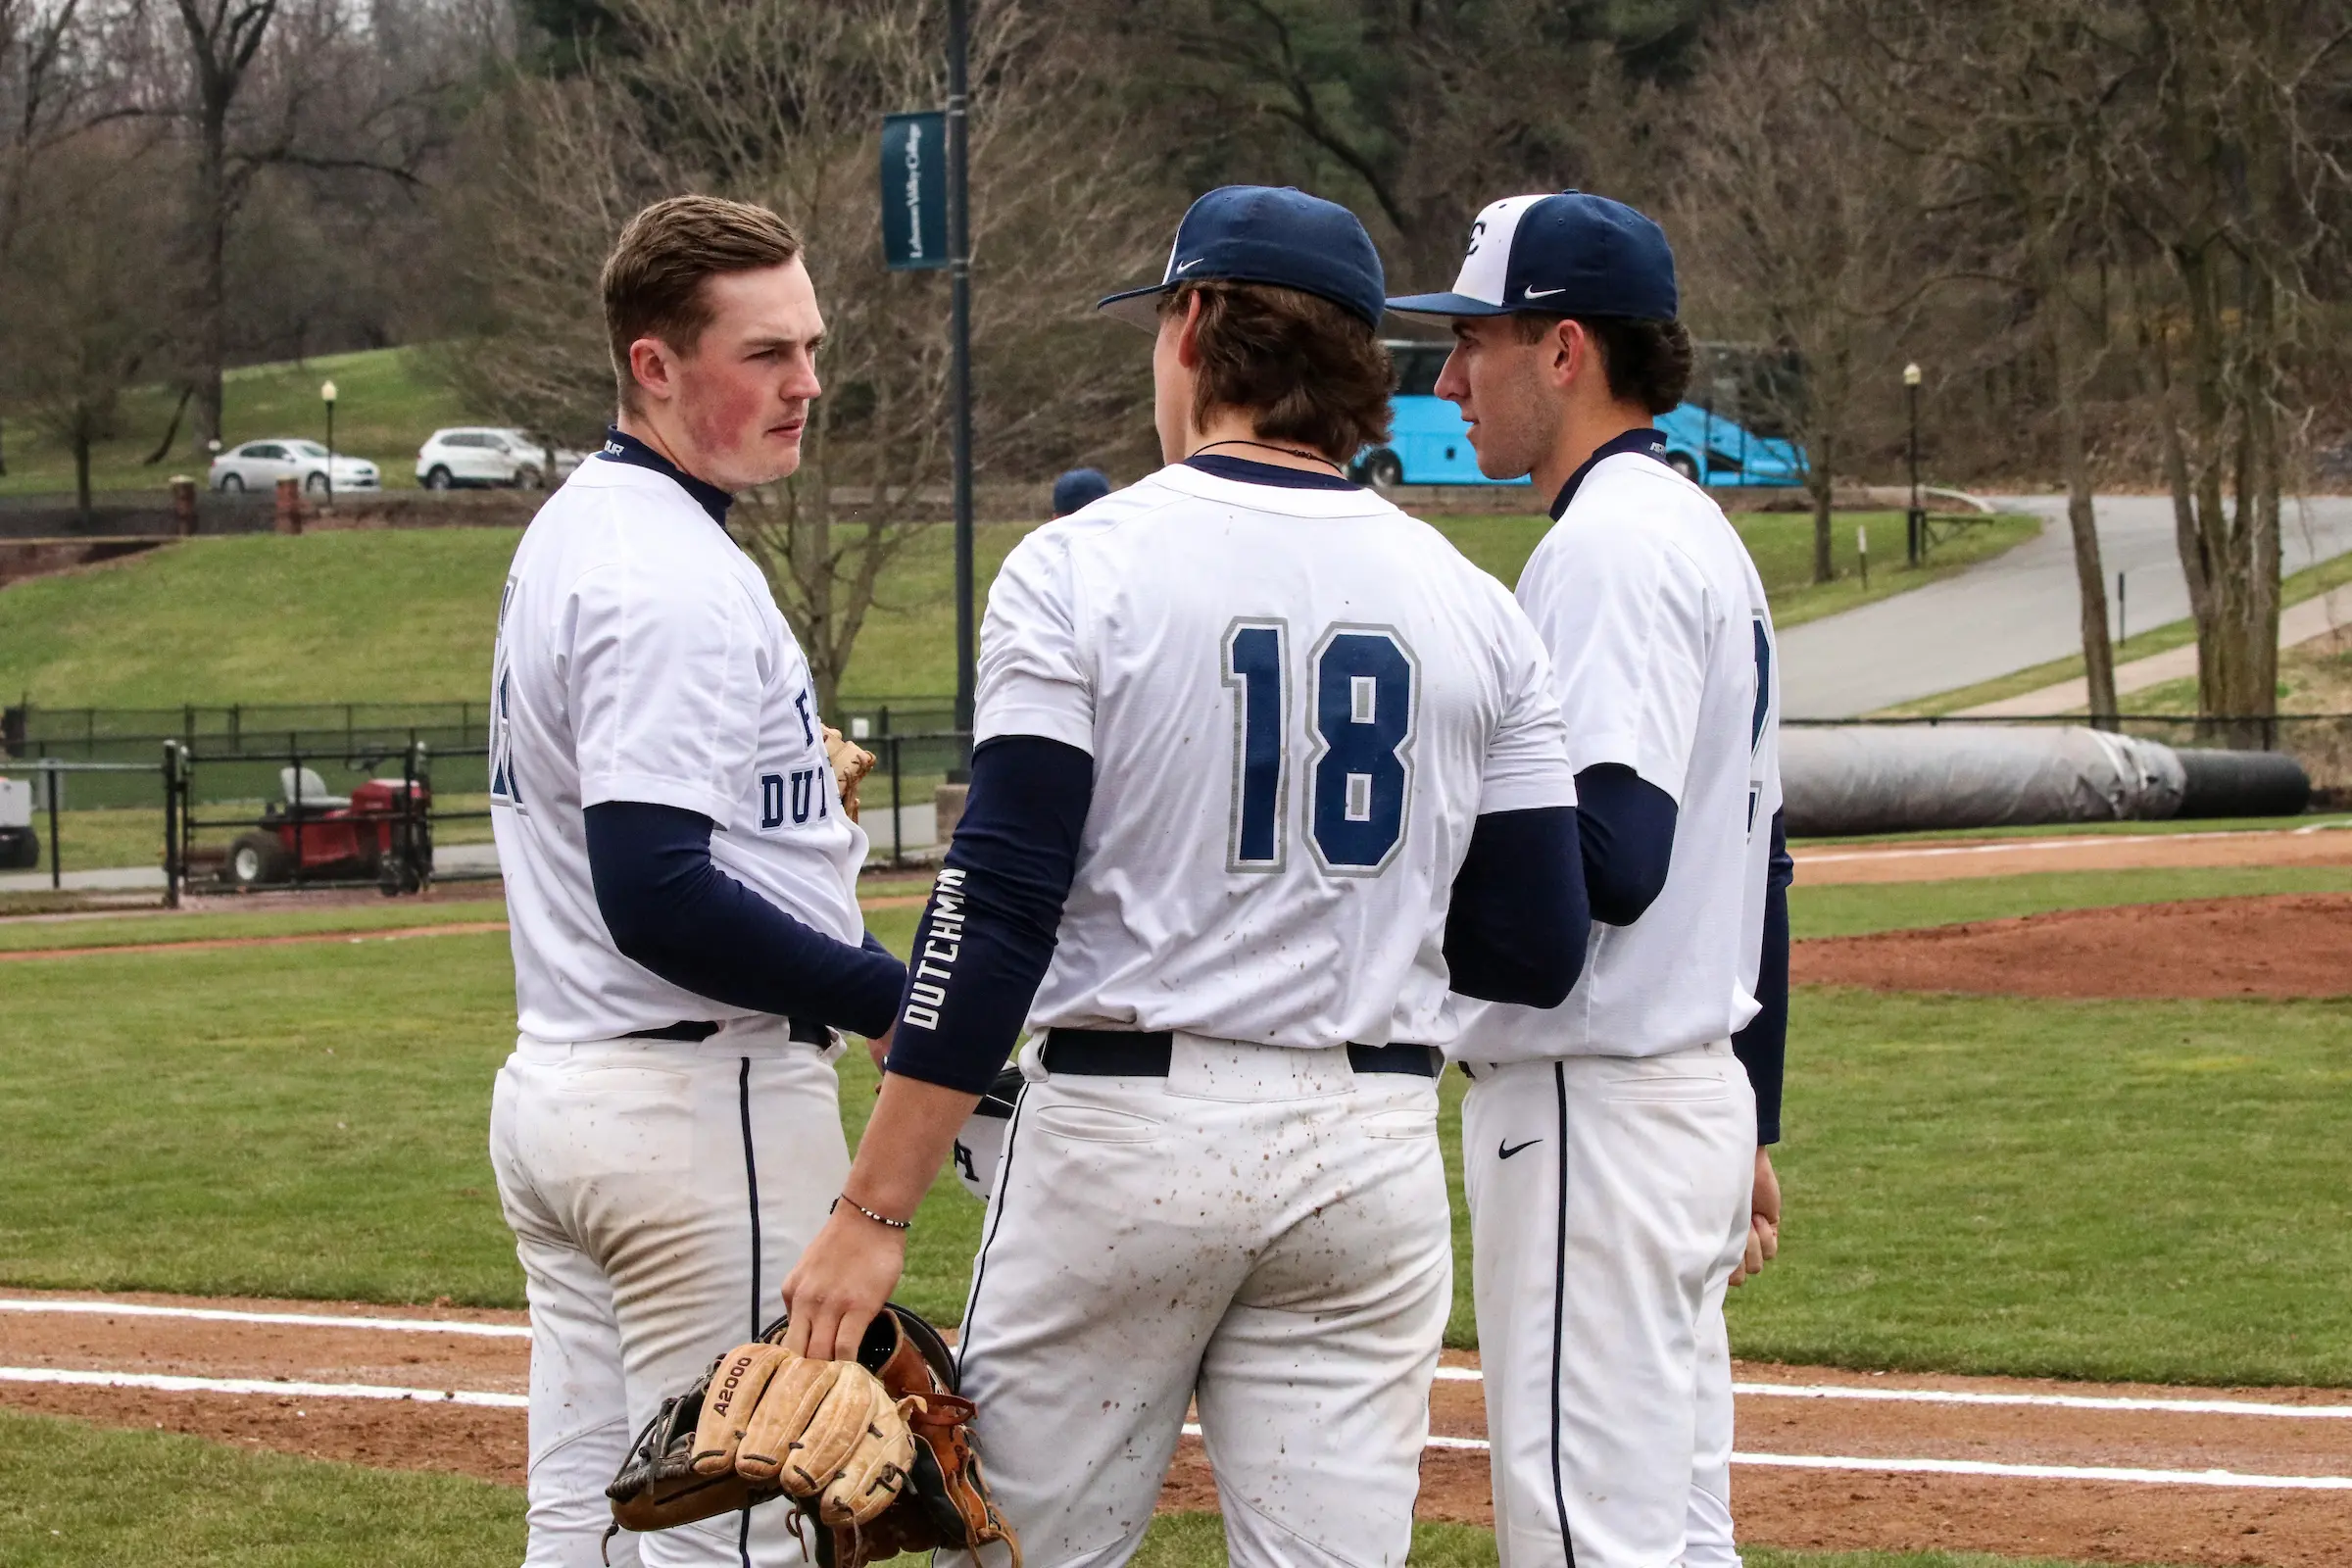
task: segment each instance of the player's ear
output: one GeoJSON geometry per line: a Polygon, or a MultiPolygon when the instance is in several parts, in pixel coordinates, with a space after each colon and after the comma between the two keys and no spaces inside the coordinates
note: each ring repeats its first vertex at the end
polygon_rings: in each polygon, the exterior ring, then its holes
{"type": "Polygon", "coordinates": [[[1198,344],[1198,325],[1201,308],[1202,296],[1197,291],[1186,296],[1184,317],[1177,326],[1176,352],[1179,365],[1189,370],[1198,369],[1200,363],[1200,354],[1198,344]]]}
{"type": "Polygon", "coordinates": [[[675,394],[675,378],[671,353],[666,344],[654,337],[639,337],[631,343],[628,352],[631,376],[641,391],[659,400],[666,400],[675,394]]]}
{"type": "Polygon", "coordinates": [[[1590,370],[1594,362],[1594,346],[1583,323],[1571,318],[1560,318],[1543,341],[1547,357],[1547,378],[1556,388],[1565,391],[1590,370]]]}

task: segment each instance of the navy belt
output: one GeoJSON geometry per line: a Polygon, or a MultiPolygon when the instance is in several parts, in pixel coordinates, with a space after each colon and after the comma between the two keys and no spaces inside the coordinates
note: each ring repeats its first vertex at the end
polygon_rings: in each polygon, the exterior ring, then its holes
{"type": "MultiPolygon", "coordinates": [[[[631,1032],[621,1038],[699,1044],[719,1032],[721,1024],[711,1021],[681,1021],[673,1024],[631,1032]]],[[[787,1018],[789,1040],[794,1042],[821,1047],[830,1046],[830,1035],[826,1026],[809,1019],[787,1018]]]]}
{"type": "MultiPolygon", "coordinates": [[[[1173,1036],[1169,1031],[1141,1032],[1057,1028],[1050,1031],[1041,1055],[1047,1072],[1079,1076],[1166,1077],[1170,1071],[1173,1036]]],[[[1358,1073],[1392,1073],[1436,1078],[1442,1056],[1437,1048],[1412,1044],[1369,1045],[1350,1043],[1346,1048],[1351,1067],[1358,1073]]]]}

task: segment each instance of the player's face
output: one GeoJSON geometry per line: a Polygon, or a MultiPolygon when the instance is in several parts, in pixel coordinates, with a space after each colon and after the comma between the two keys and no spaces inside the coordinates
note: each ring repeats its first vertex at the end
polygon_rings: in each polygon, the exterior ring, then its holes
{"type": "Polygon", "coordinates": [[[1524,343],[1509,317],[1454,318],[1454,346],[1434,387],[1435,394],[1455,403],[1469,425],[1469,435],[1482,474],[1492,479],[1514,479],[1531,473],[1558,435],[1560,420],[1557,393],[1545,371],[1555,349],[1548,335],[1533,344],[1524,343]]]}
{"type": "Polygon", "coordinates": [[[693,455],[679,454],[693,472],[723,489],[738,490],[783,478],[798,469],[810,402],[821,390],[813,361],[824,327],[808,271],[798,258],[782,267],[712,276],[703,284],[713,317],[691,352],[677,362],[675,416],[693,455]]]}

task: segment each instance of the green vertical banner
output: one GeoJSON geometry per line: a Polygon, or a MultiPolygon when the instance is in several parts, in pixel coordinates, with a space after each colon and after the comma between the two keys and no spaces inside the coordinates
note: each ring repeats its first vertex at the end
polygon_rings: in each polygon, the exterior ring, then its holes
{"type": "Polygon", "coordinates": [[[881,217],[886,267],[891,270],[944,269],[950,265],[947,121],[944,112],[930,111],[884,116],[880,163],[881,217]]]}

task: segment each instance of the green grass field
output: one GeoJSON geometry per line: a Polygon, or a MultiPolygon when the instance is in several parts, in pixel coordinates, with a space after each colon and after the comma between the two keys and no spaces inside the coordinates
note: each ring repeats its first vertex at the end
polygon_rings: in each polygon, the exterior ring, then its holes
{"type": "Polygon", "coordinates": [[[360,935],[382,930],[506,919],[506,907],[501,898],[405,899],[306,908],[138,914],[0,922],[0,953],[38,950],[96,950],[154,943],[180,943],[336,933],[360,935]]]}
{"type": "MultiPolygon", "coordinates": [[[[1794,936],[1804,939],[2003,918],[2062,909],[2270,894],[2352,892],[2352,869],[2325,867],[2234,867],[2042,873],[1918,884],[1798,886],[1790,904],[1794,936]]],[[[114,916],[66,920],[0,922],[0,952],[58,949],[100,949],[132,945],[322,933],[365,934],[385,929],[504,919],[504,902],[460,894],[433,901],[404,900],[311,908],[114,916]]],[[[916,911],[906,907],[869,910],[870,928],[902,949],[910,938],[916,911]]],[[[919,879],[895,892],[919,892],[919,879]]]]}
{"type": "MultiPolygon", "coordinates": [[[[2352,1383],[2352,1303],[2328,1283],[2352,1271],[2352,1160],[2333,1128],[2352,1074],[2352,1004],[2052,1004],[1803,990],[1794,1004],[1785,1170],[1788,1251],[1761,1284],[1735,1297],[1734,1341],[1743,1354],[1884,1366],[2202,1381],[2352,1383]]],[[[0,1281],[23,1285],[518,1304],[520,1288],[487,1170],[482,1131],[490,1080],[511,1042],[511,979],[503,935],[453,935],[400,942],[84,956],[8,966],[11,1031],[25,1045],[0,1056],[0,1141],[17,1155],[0,1168],[0,1281]]],[[[1797,889],[1793,912],[1800,933],[1862,930],[2151,898],[2346,885],[2347,873],[2221,871],[2010,877],[1944,886],[1797,889]]],[[[906,1294],[923,1310],[956,1316],[981,1209],[943,1179],[918,1224],[906,1294]]],[[[259,934],[279,918],[240,914],[125,921],[125,933],[259,934]]],[[[855,1052],[843,1061],[845,1114],[855,1137],[870,1102],[871,1067],[855,1052]]],[[[898,907],[871,916],[878,935],[904,949],[916,911],[898,907]]],[[[77,944],[101,921],[9,927],[77,944]]],[[[390,906],[451,920],[486,909],[455,904],[390,906]]],[[[1471,1342],[1466,1268],[1449,1338],[1471,1342]]],[[[373,908],[302,914],[309,924],[373,919],[373,908]]],[[[1449,1159],[1461,1080],[1446,1080],[1449,1159]]]]}
{"type": "MultiPolygon", "coordinates": [[[[498,595],[518,535],[513,528],[458,528],[200,539],[167,547],[106,566],[0,588],[0,693],[53,707],[175,708],[183,704],[459,701],[479,698],[486,688],[498,595]]],[[[864,703],[908,696],[936,705],[954,690],[952,530],[926,527],[887,573],[844,684],[844,696],[864,703]]],[[[2032,520],[2004,517],[1973,531],[1921,572],[1875,566],[1867,595],[1852,572],[1850,521],[1840,521],[1839,578],[1820,587],[1809,583],[1810,519],[1794,514],[1752,514],[1739,519],[1784,626],[1900,591],[2032,536],[2032,520]]],[[[1510,584],[1549,522],[1544,517],[1440,517],[1438,523],[1473,561],[1510,584]]],[[[977,529],[976,573],[984,586],[1031,525],[999,523],[977,529]]],[[[1899,532],[1899,515],[1887,514],[1878,531],[1899,532]]]]}
{"type": "MultiPolygon", "coordinates": [[[[337,385],[336,452],[375,461],[385,486],[414,488],[416,452],[435,427],[473,421],[457,395],[435,374],[429,349],[396,348],[232,368],[224,378],[223,445],[271,436],[326,440],[325,416],[318,389],[329,378],[337,385]]],[[[154,466],[145,464],[170,422],[176,396],[159,387],[141,387],[123,397],[116,438],[99,443],[93,455],[93,487],[99,491],[161,490],[174,473],[206,480],[210,455],[195,450],[186,417],[172,450],[154,466]]],[[[24,421],[12,420],[7,429],[7,474],[0,477],[0,494],[70,494],[74,487],[71,450],[24,421]]]]}
{"type": "MultiPolygon", "coordinates": [[[[2199,1383],[2352,1383],[2352,1162],[2334,1127],[2352,1082],[2352,1004],[2057,1004],[1805,990],[1795,999],[1784,1178],[1788,1203],[1783,1258],[1730,1305],[1738,1352],[1805,1362],[2199,1383]]],[[[0,1283],[518,1305],[519,1285],[482,1147],[489,1080],[511,1040],[511,980],[503,937],[450,935],[394,942],[93,956],[8,964],[4,976],[15,1048],[0,1066],[0,1283]]],[[[383,1472],[0,1410],[0,1558],[48,1568],[512,1562],[520,1542],[520,1494],[458,1478],[383,1472]]],[[[1931,886],[1803,888],[1793,896],[1799,934],[1869,930],[2084,905],[2352,884],[2348,871],[2150,871],[1996,878],[1931,886]]],[[[496,917],[497,904],[473,901],[0,925],[0,948],[190,940],[496,917]]],[[[981,1208],[943,1180],[919,1214],[906,1298],[947,1319],[956,1314],[981,1208]]],[[[1750,1568],[2028,1568],[1981,1554],[1749,1551],[1750,1568]]],[[[1140,1561],[1152,1568],[1211,1568],[1225,1560],[1213,1515],[1157,1520],[1140,1561]]],[[[1416,1532],[1414,1563],[1480,1568],[1496,1560],[1487,1531],[1427,1525],[1416,1532]]],[[[870,1100],[872,1070],[855,1051],[843,1062],[845,1117],[855,1137],[870,1100]]],[[[903,951],[916,911],[876,910],[873,929],[903,951]]],[[[1448,1158],[1458,1144],[1459,1076],[1446,1080],[1448,1158]]],[[[1466,1268],[1450,1340],[1469,1343],[1466,1268]]]]}
{"type": "Polygon", "coordinates": [[[415,702],[485,698],[499,592],[518,535],[513,529],[448,529],[209,538],[169,546],[105,568],[35,579],[0,589],[0,691],[53,706],[177,707],[184,703],[415,702]]]}
{"type": "MultiPolygon", "coordinates": [[[[459,1477],[382,1470],[236,1448],[180,1436],[105,1429],[78,1421],[0,1411],[0,1557],[15,1568],[503,1568],[518,1559],[524,1543],[521,1491],[459,1477]]],[[[1141,1568],[1225,1568],[1221,1524],[1212,1514],[1180,1514],[1156,1519],[1135,1563],[1141,1568]]],[[[1746,1548],[1750,1568],[2039,1568],[2014,1560],[1951,1553],[1801,1553],[1746,1548]]],[[[1410,1561],[1422,1568],[1490,1568],[1497,1559],[1490,1533],[1458,1526],[1417,1526],[1410,1561]]]]}
{"type": "Polygon", "coordinates": [[[2266,894],[2352,892],[2352,867],[2230,867],[2195,869],[2155,868],[2082,872],[2048,872],[1928,883],[1806,886],[1800,878],[1789,896],[1792,933],[1798,940],[2011,917],[2066,909],[2266,894]]]}

